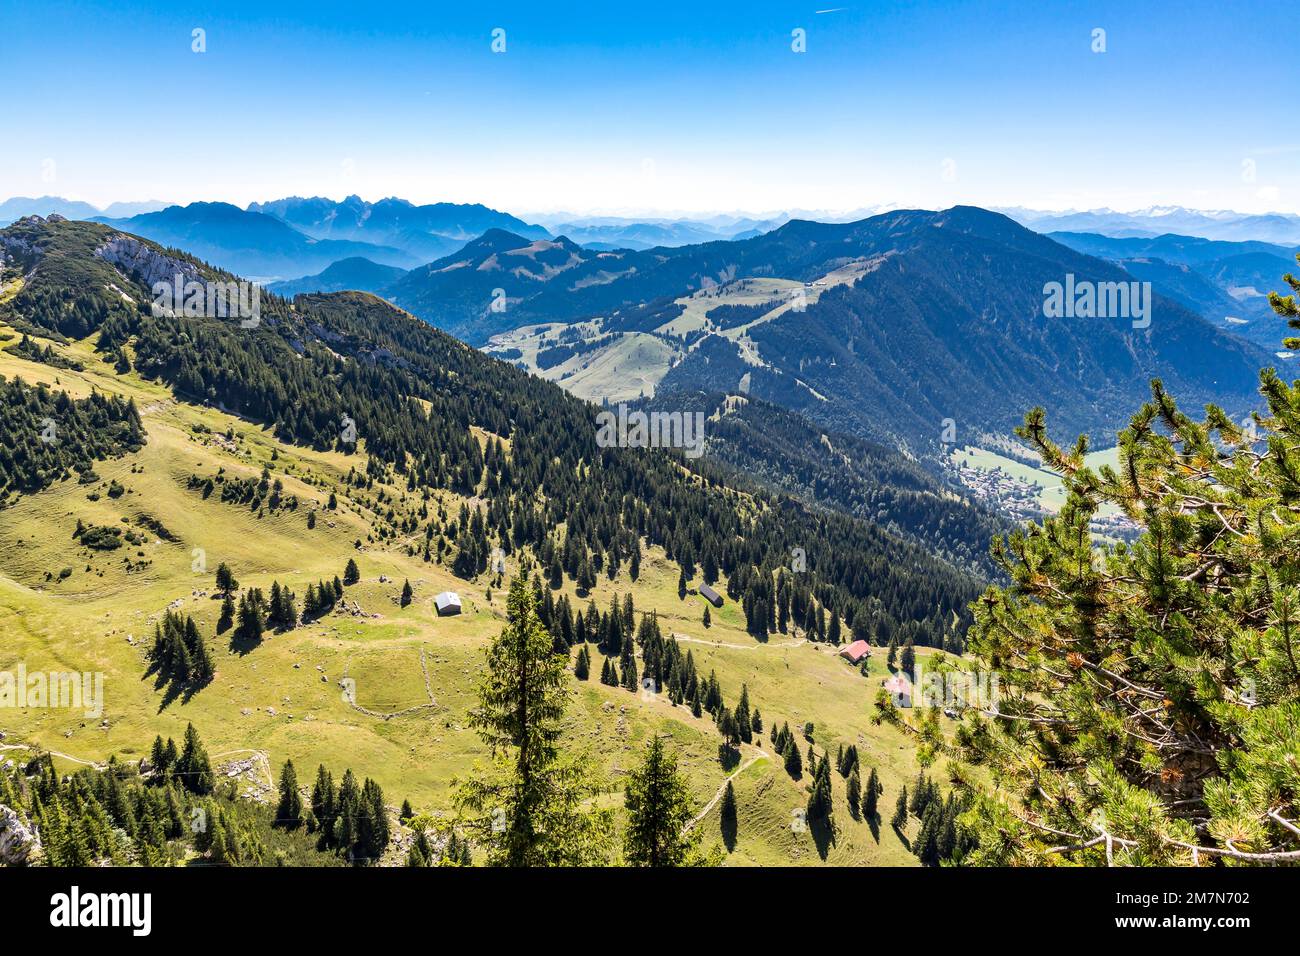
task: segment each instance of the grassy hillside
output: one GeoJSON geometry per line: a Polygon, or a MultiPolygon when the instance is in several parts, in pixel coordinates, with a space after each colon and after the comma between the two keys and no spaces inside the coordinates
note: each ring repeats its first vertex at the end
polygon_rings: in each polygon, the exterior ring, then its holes
{"type": "MultiPolygon", "coordinates": [[[[98,482],[65,481],[12,503],[0,524],[0,669],[98,671],[106,675],[103,719],[64,710],[11,710],[0,715],[5,747],[39,746],[72,761],[100,762],[113,754],[131,757],[156,733],[179,738],[189,720],[199,728],[217,765],[239,763],[249,790],[265,789],[282,761],[292,757],[304,781],[317,763],[373,776],[393,801],[408,799],[420,810],[447,811],[451,778],[468,773],[486,754],[466,722],[484,646],[504,621],[504,594],[454,577],[445,565],[408,554],[405,541],[368,541],[376,509],[415,510],[420,495],[377,480],[370,489],[350,488],[345,480],[357,457],[282,444],[266,428],[209,408],[177,401],[166,386],[112,370],[88,339],[61,343],[33,338],[85,366],[83,371],[54,368],[0,350],[0,374],[85,396],[93,390],[135,399],[148,439],[139,452],[94,464],[98,482]],[[309,583],[339,575],[351,555],[361,568],[361,582],[348,588],[343,609],[238,654],[215,631],[220,602],[213,597],[213,571],[227,563],[244,587],[286,583],[301,597],[309,583]],[[145,654],[156,621],[169,606],[194,616],[218,664],[215,680],[192,697],[168,701],[146,674],[145,654]],[[256,478],[266,467],[299,506],[256,512],[191,487],[190,477],[256,478]],[[141,543],[109,552],[92,552],[71,537],[79,521],[133,530],[141,543]],[[439,620],[430,609],[434,593],[457,589],[466,603],[463,616],[439,620]],[[397,604],[403,580],[410,580],[416,597],[408,608],[397,604]],[[355,707],[339,683],[346,677],[355,682],[355,707]],[[378,715],[415,708],[390,720],[378,715]],[[338,510],[324,508],[333,491],[338,510]]],[[[767,729],[774,721],[815,722],[817,749],[857,742],[865,767],[878,766],[885,788],[884,807],[918,768],[900,731],[871,725],[869,701],[878,681],[864,678],[823,645],[799,644],[779,634],[763,645],[745,632],[743,615],[731,601],[703,628],[700,598],[677,599],[677,565],[649,548],[637,583],[600,576],[591,597],[602,608],[630,586],[639,612],[657,611],[666,629],[681,636],[704,674],[714,668],[730,702],[747,681],[751,700],[764,715],[764,735],[743,751],[735,782],[741,818],[734,863],[910,864],[913,859],[886,823],[878,839],[845,809],[843,780],[835,779],[839,833],[833,846],[791,831],[791,811],[805,803],[806,778],[796,784],[771,757],[767,729]]],[[[613,804],[621,804],[621,778],[650,734],[670,734],[702,808],[736,768],[721,765],[714,724],[658,699],[603,686],[594,680],[576,686],[565,743],[589,750],[607,775],[613,804]]],[[[436,490],[431,501],[454,514],[464,498],[436,490]]],[[[713,841],[718,833],[716,805],[699,823],[713,841]]],[[[7,345],[18,333],[3,326],[7,345]]]]}

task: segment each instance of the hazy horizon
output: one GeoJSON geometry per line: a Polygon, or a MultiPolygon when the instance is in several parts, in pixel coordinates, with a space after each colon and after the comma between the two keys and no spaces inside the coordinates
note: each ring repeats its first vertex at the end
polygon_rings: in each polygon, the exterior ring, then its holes
{"type": "MultiPolygon", "coordinates": [[[[494,207],[489,203],[479,203],[528,222],[579,220],[623,220],[675,222],[681,221],[704,222],[715,220],[750,220],[763,221],[780,218],[811,218],[826,221],[848,221],[906,209],[938,211],[960,205],[975,206],[999,212],[1017,211],[1054,216],[1081,213],[1111,213],[1119,215],[1159,214],[1163,210],[1178,209],[1207,216],[1250,215],[1300,215],[1278,209],[1249,212],[1239,209],[1211,209],[1172,204],[1137,208],[1093,207],[1071,207],[1051,208],[1021,204],[997,205],[974,202],[957,202],[944,204],[918,204],[884,203],[872,207],[848,209],[807,209],[792,207],[773,209],[708,209],[694,210],[672,209],[518,209],[494,207]]],[[[156,199],[117,198],[98,202],[71,195],[51,193],[39,195],[0,195],[0,201],[54,199],[88,204],[103,212],[114,206],[158,205],[160,209],[197,203],[224,203],[245,209],[254,204],[263,204],[290,198],[319,199],[340,203],[354,196],[370,204],[392,199],[420,205],[452,201],[444,199],[413,200],[408,196],[388,195],[365,196],[355,193],[336,195],[293,193],[262,197],[241,203],[221,198],[202,197],[179,201],[156,199]]]]}

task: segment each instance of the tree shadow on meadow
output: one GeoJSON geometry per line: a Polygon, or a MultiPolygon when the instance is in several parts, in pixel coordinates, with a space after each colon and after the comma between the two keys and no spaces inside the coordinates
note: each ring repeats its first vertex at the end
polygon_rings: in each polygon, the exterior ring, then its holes
{"type": "Polygon", "coordinates": [[[808,819],[808,826],[813,838],[819,856],[823,862],[828,858],[830,848],[836,845],[836,835],[833,817],[808,819]]]}
{"type": "Polygon", "coordinates": [[[733,852],[737,844],[738,828],[738,822],[734,819],[728,819],[724,816],[721,822],[721,836],[728,853],[733,852]]]}
{"type": "Polygon", "coordinates": [[[155,676],[154,685],[154,690],[163,694],[157,713],[161,714],[179,698],[182,704],[188,704],[195,695],[210,683],[211,679],[200,683],[195,681],[183,682],[171,678],[156,665],[152,665],[140,679],[145,680],[151,676],[155,676]]]}
{"type": "Polygon", "coordinates": [[[910,852],[914,851],[910,840],[905,831],[905,828],[901,828],[895,825],[891,824],[891,828],[892,828],[902,844],[910,852]]]}

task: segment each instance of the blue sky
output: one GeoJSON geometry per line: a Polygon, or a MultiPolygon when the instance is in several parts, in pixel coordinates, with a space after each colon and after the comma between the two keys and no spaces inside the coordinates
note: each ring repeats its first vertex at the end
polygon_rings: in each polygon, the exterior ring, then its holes
{"type": "Polygon", "coordinates": [[[1300,127],[1295,122],[1299,66],[1287,37],[1295,20],[1278,2],[1005,2],[575,3],[171,3],[163,13],[142,2],[0,2],[0,88],[8,90],[0,196],[57,194],[101,204],[134,199],[249,201],[308,194],[480,202],[518,212],[848,211],[888,204],[940,207],[963,201],[991,206],[1134,209],[1156,204],[1300,213],[1300,127]],[[206,31],[206,53],[191,52],[194,29],[206,31]],[[791,50],[794,29],[806,31],[806,53],[791,50]],[[505,53],[490,49],[495,28],[505,30],[505,53]],[[1092,52],[1097,28],[1105,30],[1106,53],[1092,52]]]}

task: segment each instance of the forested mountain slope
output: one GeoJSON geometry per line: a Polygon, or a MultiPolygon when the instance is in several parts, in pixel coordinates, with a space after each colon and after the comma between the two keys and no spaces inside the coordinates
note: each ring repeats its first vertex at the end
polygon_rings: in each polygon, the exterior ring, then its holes
{"type": "Polygon", "coordinates": [[[575,679],[570,746],[590,748],[614,775],[650,734],[668,733],[676,740],[699,807],[706,804],[744,756],[736,786],[742,815],[741,857],[753,862],[908,860],[898,836],[876,833],[853,807],[833,844],[789,831],[790,807],[804,804],[808,780],[772,761],[765,735],[720,751],[716,721],[745,689],[763,727],[815,725],[818,752],[854,743],[893,792],[917,766],[896,732],[870,725],[871,679],[884,675],[883,653],[859,671],[836,657],[837,643],[856,635],[882,642],[958,645],[978,580],[904,537],[842,513],[736,485],[726,464],[661,450],[598,447],[594,408],[363,293],[262,299],[259,325],[248,329],[232,319],[151,313],[151,284],[178,273],[195,281],[233,280],[188,256],[95,224],[28,219],[0,233],[4,264],[0,327],[7,348],[28,333],[29,349],[0,351],[9,399],[0,410],[0,433],[29,433],[33,387],[44,387],[56,409],[106,393],[102,442],[70,432],[68,453],[84,470],[60,465],[35,485],[13,484],[5,495],[0,533],[0,627],[13,636],[0,662],[104,672],[110,691],[101,725],[65,711],[19,713],[5,721],[9,739],[95,762],[194,720],[214,751],[255,793],[266,790],[260,760],[352,767],[429,808],[445,807],[450,777],[468,772],[482,752],[465,729],[484,641],[503,620],[501,562],[530,579],[559,653],[587,652],[589,680],[575,679]],[[432,595],[460,591],[466,612],[445,620],[432,614],[432,595]],[[723,607],[708,606],[694,591],[709,580],[724,594],[723,607]],[[658,694],[630,693],[640,674],[653,678],[658,694]],[[220,564],[239,580],[221,585],[220,564]]]}
{"type": "Polygon", "coordinates": [[[1004,440],[1029,407],[1044,404],[1064,437],[1086,430],[1106,444],[1158,373],[1172,391],[1195,403],[1213,400],[1241,413],[1255,402],[1255,372],[1270,356],[1156,292],[1145,315],[1051,316],[1044,313],[1048,283],[1130,283],[1135,278],[1109,262],[1082,254],[999,215],[968,206],[940,212],[900,210],[852,223],[792,222],[754,239],[639,251],[593,252],[561,239],[539,244],[500,231],[487,234],[454,255],[411,272],[383,293],[416,314],[477,344],[512,330],[548,327],[554,344],[593,346],[583,357],[547,375],[593,399],[630,378],[640,390],[741,391],[793,409],[834,430],[919,449],[936,444],[948,418],[954,420],[961,441],[1004,440]],[[582,374],[607,363],[618,376],[582,374]],[[628,349],[637,336],[645,347],[628,349]]]}

